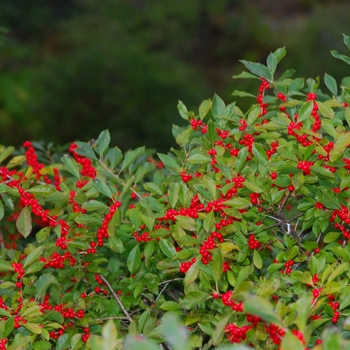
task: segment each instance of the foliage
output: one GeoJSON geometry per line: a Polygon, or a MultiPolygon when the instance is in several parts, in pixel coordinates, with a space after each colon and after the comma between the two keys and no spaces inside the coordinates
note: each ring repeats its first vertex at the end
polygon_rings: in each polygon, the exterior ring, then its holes
{"type": "MultiPolygon", "coordinates": [[[[233,96],[255,97],[256,101],[245,113],[235,103],[227,104],[217,95],[202,102],[197,112],[188,111],[184,103],[178,103],[179,114],[189,125],[185,127],[173,126],[172,131],[179,148],[155,155],[143,146],[123,153],[118,147],[112,147],[109,130],[102,131],[96,140],[72,143],[66,153],[35,142],[26,141],[20,150],[2,146],[0,155],[1,195],[0,208],[2,244],[0,264],[0,348],[15,349],[146,349],[165,348],[179,349],[246,348],[241,345],[226,347],[231,343],[242,343],[256,349],[303,349],[315,346],[329,350],[349,347],[349,261],[350,215],[349,206],[350,138],[349,77],[345,77],[339,87],[332,75],[324,74],[324,82],[329,92],[321,92],[319,79],[292,79],[292,69],[275,78],[276,67],[287,53],[283,47],[268,55],[266,65],[242,60],[248,71],[234,77],[259,81],[258,95],[235,90],[233,96]]],[[[348,64],[350,58],[334,50],[331,54],[348,64]]],[[[350,50],[350,36],[343,35],[345,44],[350,50]]]]}

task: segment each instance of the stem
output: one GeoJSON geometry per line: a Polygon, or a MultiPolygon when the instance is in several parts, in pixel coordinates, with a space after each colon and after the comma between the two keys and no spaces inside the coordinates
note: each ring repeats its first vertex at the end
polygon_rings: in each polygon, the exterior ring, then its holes
{"type": "Polygon", "coordinates": [[[124,306],[114,291],[110,284],[107,280],[103,275],[100,275],[101,278],[108,287],[113,296],[122,310],[126,318],[129,322],[132,322],[133,320],[128,312],[125,308],[124,306]]]}

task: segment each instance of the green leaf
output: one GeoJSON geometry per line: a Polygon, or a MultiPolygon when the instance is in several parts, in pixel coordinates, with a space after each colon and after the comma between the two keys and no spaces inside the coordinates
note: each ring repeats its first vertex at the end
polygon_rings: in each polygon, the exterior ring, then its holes
{"type": "Polygon", "coordinates": [[[238,173],[240,172],[242,168],[245,164],[247,160],[246,160],[248,156],[249,152],[247,147],[245,147],[241,149],[240,150],[237,157],[236,162],[234,166],[235,171],[238,173]]]}
{"type": "Polygon", "coordinates": [[[326,105],[325,103],[318,101],[317,104],[319,108],[319,112],[325,117],[330,119],[334,119],[334,116],[335,114],[332,108],[326,105]]]}
{"type": "Polygon", "coordinates": [[[310,313],[311,307],[311,296],[304,294],[301,298],[297,300],[293,306],[294,309],[295,307],[296,315],[295,322],[300,332],[304,333],[310,313]]]}
{"type": "Polygon", "coordinates": [[[108,149],[111,139],[110,135],[109,130],[105,130],[101,132],[96,142],[96,150],[99,155],[102,156],[105,154],[108,149]]]}
{"type": "Polygon", "coordinates": [[[320,166],[312,166],[310,170],[311,170],[311,172],[318,176],[322,176],[330,178],[335,178],[335,177],[334,173],[330,171],[330,170],[320,166]]]}
{"type": "Polygon", "coordinates": [[[159,308],[163,310],[170,311],[180,310],[181,308],[180,304],[174,301],[166,301],[162,304],[161,304],[159,308]]]}
{"type": "Polygon", "coordinates": [[[211,109],[212,105],[212,103],[211,99],[203,100],[199,107],[199,116],[202,121],[211,109]]]}
{"type": "Polygon", "coordinates": [[[67,333],[66,333],[62,335],[57,339],[56,348],[56,350],[62,350],[66,349],[70,347],[70,340],[71,336],[67,333]]]}
{"type": "Polygon", "coordinates": [[[114,251],[119,253],[123,253],[125,251],[123,243],[118,237],[109,236],[108,240],[110,248],[114,251]]]}
{"type": "Polygon", "coordinates": [[[31,232],[32,230],[32,221],[29,209],[28,207],[24,207],[21,211],[17,219],[16,224],[17,229],[22,236],[24,236],[26,239],[31,232]]]}
{"type": "Polygon", "coordinates": [[[181,101],[179,99],[177,107],[179,113],[182,118],[188,121],[189,120],[187,106],[186,108],[185,104],[181,101]]]}
{"type": "Polygon", "coordinates": [[[203,183],[203,184],[210,194],[213,200],[217,198],[217,191],[215,182],[213,179],[206,175],[203,175],[202,179],[203,183]]]}
{"type": "MultiPolygon", "coordinates": [[[[109,149],[107,153],[104,157],[104,162],[108,162],[110,168],[113,169],[118,165],[123,158],[123,156],[122,152],[118,147],[114,147],[114,148],[109,149]]],[[[146,162],[145,164],[147,164],[146,162]]]]}
{"type": "Polygon", "coordinates": [[[242,72],[241,73],[237,75],[233,75],[232,78],[235,79],[252,79],[250,78],[259,79],[254,75],[253,75],[250,73],[244,71],[242,72]]]}
{"type": "Polygon", "coordinates": [[[337,240],[341,234],[341,232],[328,232],[325,236],[323,240],[324,243],[329,243],[333,242],[337,240]]]}
{"type": "Polygon", "coordinates": [[[195,262],[194,262],[186,273],[186,275],[184,279],[184,285],[187,287],[197,279],[200,269],[200,261],[199,260],[195,262]]]}
{"type": "Polygon", "coordinates": [[[261,269],[263,264],[263,263],[260,253],[255,249],[254,248],[253,257],[253,263],[256,268],[261,269]]]}
{"type": "Polygon", "coordinates": [[[338,202],[336,197],[333,191],[328,188],[322,187],[324,188],[320,188],[317,192],[317,195],[318,201],[322,203],[326,208],[331,209],[340,209],[340,203],[338,202]]]}
{"type": "Polygon", "coordinates": [[[299,111],[298,120],[298,122],[301,122],[308,118],[310,116],[313,109],[313,101],[307,101],[309,102],[305,102],[301,107],[299,111]]]}
{"type": "Polygon", "coordinates": [[[274,309],[273,305],[267,300],[259,296],[249,295],[244,302],[244,312],[250,314],[259,316],[263,320],[269,323],[272,323],[280,326],[282,322],[279,316],[274,309]]]}
{"type": "Polygon", "coordinates": [[[154,193],[158,194],[162,196],[163,194],[160,188],[159,187],[159,186],[152,182],[146,182],[148,183],[144,183],[143,185],[146,191],[153,193],[154,193]]]}
{"type": "Polygon", "coordinates": [[[215,220],[214,212],[213,210],[206,214],[204,221],[203,219],[203,227],[206,232],[210,232],[214,224],[215,220]]]}
{"type": "Polygon", "coordinates": [[[350,36],[343,34],[343,40],[348,49],[350,50],[350,36]]]}
{"type": "Polygon", "coordinates": [[[268,161],[268,159],[266,153],[262,147],[259,144],[255,143],[254,142],[252,149],[252,151],[254,155],[260,164],[265,165],[268,161]]]}
{"type": "Polygon", "coordinates": [[[0,271],[3,272],[10,271],[14,269],[12,267],[11,264],[6,261],[2,259],[0,259],[0,271]]]}
{"type": "Polygon", "coordinates": [[[214,345],[215,344],[219,344],[222,342],[225,332],[225,328],[229,321],[231,315],[229,315],[224,318],[217,324],[212,336],[214,345]]]}
{"type": "Polygon", "coordinates": [[[243,91],[235,90],[232,92],[232,96],[247,97],[249,97],[256,98],[256,96],[250,93],[243,91]]]}
{"type": "Polygon", "coordinates": [[[162,323],[160,327],[163,334],[167,342],[173,350],[189,350],[188,344],[187,339],[188,341],[188,335],[186,327],[180,324],[175,314],[169,313],[164,316],[162,323]]]}
{"type": "Polygon", "coordinates": [[[237,288],[242,282],[246,280],[249,275],[253,273],[254,269],[253,265],[248,265],[241,269],[236,280],[235,288],[237,288]]]}
{"type": "Polygon", "coordinates": [[[197,153],[199,154],[194,154],[190,156],[187,160],[188,163],[193,164],[200,164],[207,163],[211,161],[211,158],[205,155],[201,154],[197,153]]]}
{"type": "Polygon", "coordinates": [[[342,155],[345,150],[350,144],[350,133],[345,133],[337,138],[335,141],[334,147],[330,152],[330,161],[333,162],[342,156],[342,155]]]}
{"type": "Polygon", "coordinates": [[[285,47],[280,47],[282,48],[279,48],[273,52],[274,55],[277,61],[278,64],[283,58],[284,58],[286,54],[286,50],[285,47]]]}
{"type": "Polygon", "coordinates": [[[215,249],[212,255],[212,272],[215,284],[218,285],[220,279],[223,272],[223,266],[224,260],[223,255],[221,249],[215,249]]]}
{"type": "Polygon", "coordinates": [[[47,239],[50,234],[51,230],[51,227],[45,227],[36,233],[36,240],[38,243],[42,243],[43,242],[47,239]]]}
{"type": "Polygon", "coordinates": [[[335,79],[331,76],[325,72],[324,79],[325,84],[331,93],[335,96],[339,95],[338,94],[337,84],[335,79]]]}
{"type": "Polygon", "coordinates": [[[183,228],[190,231],[195,231],[196,229],[196,224],[194,219],[186,216],[184,216],[180,215],[176,217],[178,224],[183,228]]]}
{"type": "Polygon", "coordinates": [[[267,279],[263,281],[262,281],[258,287],[257,291],[257,295],[261,297],[265,298],[271,295],[277,291],[279,287],[280,281],[279,279],[267,279]]]}
{"type": "Polygon", "coordinates": [[[130,150],[125,153],[123,162],[120,171],[122,171],[128,167],[131,164],[146,151],[144,146],[141,147],[139,147],[134,150],[130,150]]]}
{"type": "Polygon", "coordinates": [[[211,111],[214,118],[217,118],[225,116],[225,104],[223,100],[216,94],[214,94],[214,96],[212,100],[212,104],[211,111]]]}
{"type": "Polygon", "coordinates": [[[2,336],[3,338],[7,338],[12,332],[14,328],[14,317],[9,317],[4,324],[3,332],[2,336]]]}
{"type": "Polygon", "coordinates": [[[173,170],[179,170],[180,168],[180,167],[175,160],[175,159],[167,155],[159,153],[157,153],[158,156],[166,168],[169,168],[173,170]]]}
{"type": "Polygon", "coordinates": [[[141,262],[141,260],[140,247],[138,243],[130,252],[127,259],[127,267],[131,274],[134,274],[139,267],[141,262]]]}
{"type": "Polygon", "coordinates": [[[302,343],[295,335],[290,332],[287,332],[283,338],[282,341],[281,346],[281,350],[291,350],[289,349],[298,350],[304,350],[305,348],[305,347],[302,343]]]}
{"type": "Polygon", "coordinates": [[[275,73],[277,65],[277,59],[274,53],[270,53],[267,58],[267,67],[270,72],[273,77],[274,72],[275,73]]]}
{"type": "Polygon", "coordinates": [[[331,51],[332,56],[343,61],[344,62],[350,65],[350,57],[343,55],[338,53],[338,51],[334,50],[331,51]]]}
{"type": "Polygon", "coordinates": [[[112,198],[113,195],[112,192],[108,186],[104,179],[94,179],[92,183],[93,183],[94,188],[100,193],[101,193],[110,198],[112,198]]]}
{"type": "Polygon", "coordinates": [[[26,268],[30,265],[35,261],[39,259],[40,256],[41,258],[44,248],[44,246],[40,246],[36,248],[35,248],[27,257],[24,263],[24,268],[26,268]]]}
{"type": "Polygon", "coordinates": [[[251,202],[247,199],[243,197],[238,197],[238,196],[223,202],[223,204],[237,209],[243,209],[250,206],[251,204],[251,202]]]}
{"type": "Polygon", "coordinates": [[[244,64],[247,69],[252,73],[256,75],[260,78],[261,77],[267,79],[269,82],[272,78],[272,75],[270,71],[269,71],[267,67],[260,63],[257,63],[244,60],[240,60],[240,62],[244,64]]]}
{"type": "Polygon", "coordinates": [[[168,240],[161,238],[159,242],[159,245],[162,252],[169,258],[173,260],[176,254],[176,252],[175,248],[172,243],[171,244],[168,240]]]}
{"type": "Polygon", "coordinates": [[[339,276],[347,270],[349,265],[348,263],[342,263],[334,269],[334,270],[329,276],[328,281],[327,279],[327,284],[334,280],[335,278],[339,276]]]}
{"type": "Polygon", "coordinates": [[[74,152],[82,156],[95,160],[97,160],[97,158],[92,148],[88,143],[78,141],[74,143],[79,147],[75,149],[74,152]]]}
{"type": "Polygon", "coordinates": [[[2,202],[0,199],[0,221],[3,219],[4,215],[4,207],[2,202]]]}

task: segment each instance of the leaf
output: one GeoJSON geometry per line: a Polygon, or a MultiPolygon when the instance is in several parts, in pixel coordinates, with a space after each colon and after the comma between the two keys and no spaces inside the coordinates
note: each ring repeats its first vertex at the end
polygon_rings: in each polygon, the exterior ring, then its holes
{"type": "Polygon", "coordinates": [[[203,184],[205,187],[209,192],[212,198],[212,199],[216,199],[217,195],[217,191],[215,182],[213,179],[206,175],[202,176],[203,184]]]}
{"type": "Polygon", "coordinates": [[[349,264],[347,263],[343,263],[341,264],[333,270],[333,271],[329,276],[328,280],[327,281],[327,285],[337,277],[339,276],[348,269],[349,264]]]}
{"type": "Polygon", "coordinates": [[[236,288],[244,281],[245,281],[250,274],[253,273],[254,269],[253,265],[248,265],[241,269],[236,280],[235,288],[236,288]]]}
{"type": "Polygon", "coordinates": [[[123,253],[125,251],[123,243],[118,237],[109,236],[108,239],[109,245],[111,250],[112,250],[119,253],[123,253]]]}
{"type": "Polygon", "coordinates": [[[280,326],[282,322],[279,316],[274,309],[273,305],[267,300],[259,296],[249,295],[244,302],[244,311],[245,313],[259,316],[261,319],[269,323],[272,323],[280,326]]]}
{"type": "Polygon", "coordinates": [[[344,62],[350,65],[350,57],[343,55],[338,53],[338,51],[334,50],[331,51],[332,56],[343,61],[344,62]]]}
{"type": "Polygon", "coordinates": [[[349,36],[345,34],[343,34],[343,40],[348,49],[350,50],[350,36],[349,36]]]}
{"type": "Polygon", "coordinates": [[[186,108],[185,104],[181,101],[179,99],[177,107],[179,113],[182,118],[188,121],[189,120],[187,106],[186,108]]]}
{"type": "Polygon", "coordinates": [[[273,77],[274,72],[275,73],[277,65],[277,59],[274,53],[270,53],[267,58],[267,67],[270,72],[273,77]]]}
{"type": "Polygon", "coordinates": [[[10,271],[14,269],[12,267],[11,264],[6,261],[2,259],[0,259],[0,271],[3,272],[10,271]]]}
{"type": "Polygon", "coordinates": [[[252,149],[252,151],[254,155],[260,164],[265,165],[268,161],[268,159],[266,153],[262,147],[259,144],[255,143],[254,142],[252,149]]]}
{"type": "Polygon", "coordinates": [[[159,242],[159,245],[162,252],[169,258],[173,260],[176,254],[176,250],[174,246],[168,240],[161,238],[159,242]]]}
{"type": "Polygon", "coordinates": [[[318,101],[317,104],[319,108],[319,112],[325,117],[330,119],[334,119],[334,116],[335,114],[332,108],[326,105],[325,103],[318,101]]]}
{"type": "Polygon", "coordinates": [[[227,324],[229,321],[231,315],[228,315],[219,322],[216,327],[214,331],[212,336],[214,345],[221,343],[223,339],[225,332],[225,328],[227,324]]]}
{"type": "Polygon", "coordinates": [[[207,163],[211,161],[211,158],[205,155],[201,154],[192,154],[187,160],[188,163],[193,164],[200,164],[207,163]]]}
{"type": "Polygon", "coordinates": [[[265,298],[271,295],[277,291],[279,287],[280,281],[279,279],[267,279],[263,281],[262,281],[258,287],[256,294],[261,297],[265,298]]]}
{"type": "Polygon", "coordinates": [[[198,260],[191,265],[189,269],[186,273],[186,275],[184,279],[184,284],[186,287],[188,286],[197,279],[200,269],[200,261],[198,260]]]}
{"type": "Polygon", "coordinates": [[[301,122],[308,118],[310,116],[313,109],[313,101],[307,101],[309,102],[305,102],[301,107],[299,111],[298,120],[298,122],[301,122]]]}
{"type": "Polygon", "coordinates": [[[7,338],[12,332],[14,328],[14,317],[9,317],[4,324],[3,328],[3,332],[2,336],[3,338],[7,338]]]}
{"type": "Polygon", "coordinates": [[[223,202],[223,204],[237,209],[243,209],[251,205],[251,202],[247,199],[243,197],[238,197],[238,196],[223,202]]]}
{"type": "Polygon", "coordinates": [[[224,260],[223,255],[221,249],[215,249],[212,255],[212,272],[215,284],[218,285],[220,279],[223,272],[223,266],[224,260]]]}
{"type": "Polygon", "coordinates": [[[349,146],[350,142],[350,133],[345,133],[337,138],[335,141],[334,147],[330,152],[330,161],[332,162],[336,160],[341,157],[346,148],[349,146]]]}
{"type": "Polygon", "coordinates": [[[131,164],[146,151],[144,146],[141,147],[139,147],[133,150],[130,150],[125,153],[124,158],[120,171],[122,171],[128,167],[131,164]]]}
{"type": "Polygon", "coordinates": [[[260,78],[262,77],[263,78],[267,79],[269,82],[272,78],[272,75],[270,71],[269,71],[267,67],[260,63],[257,63],[244,60],[240,60],[240,62],[244,64],[247,69],[252,73],[256,75],[260,78]]]}
{"type": "Polygon", "coordinates": [[[199,107],[199,116],[201,120],[203,120],[210,110],[212,106],[212,102],[211,99],[203,100],[199,107]]]}
{"type": "Polygon", "coordinates": [[[240,150],[237,157],[236,162],[234,166],[234,168],[237,173],[240,172],[240,171],[245,164],[248,156],[249,152],[247,147],[245,147],[241,149],[240,150]]]}
{"type": "Polygon", "coordinates": [[[194,219],[186,216],[184,216],[180,215],[176,217],[178,224],[183,228],[190,231],[195,231],[196,229],[196,224],[194,219]]]}
{"type": "Polygon", "coordinates": [[[261,269],[263,264],[263,263],[260,253],[255,249],[254,248],[253,257],[253,263],[256,268],[261,269]]]}
{"type": "Polygon", "coordinates": [[[105,154],[108,149],[111,139],[110,134],[108,129],[103,131],[102,131],[98,137],[97,141],[96,142],[96,150],[99,155],[102,156],[105,154]]]}
{"type": "Polygon", "coordinates": [[[212,104],[211,111],[214,118],[217,118],[225,116],[225,104],[223,100],[216,94],[214,94],[214,96],[212,100],[212,104]]]}
{"type": "Polygon", "coordinates": [[[74,152],[82,156],[95,160],[97,160],[97,158],[92,148],[88,143],[78,141],[74,143],[79,147],[75,149],[74,152]]]}
{"type": "Polygon", "coordinates": [[[96,190],[100,193],[101,193],[110,198],[114,197],[113,196],[112,192],[108,186],[104,179],[94,179],[93,181],[93,185],[96,190]]]}
{"type": "Polygon", "coordinates": [[[295,307],[296,315],[295,322],[300,332],[304,333],[310,313],[311,307],[311,296],[305,294],[294,303],[293,307],[295,307]]]}
{"type": "Polygon", "coordinates": [[[171,157],[167,155],[159,153],[157,153],[158,156],[166,168],[169,168],[173,170],[179,170],[180,168],[180,167],[174,159],[174,158],[171,157]]]}
{"type": "Polygon", "coordinates": [[[66,349],[70,347],[70,340],[71,336],[67,333],[66,333],[62,335],[57,339],[56,348],[56,350],[61,350],[66,349]]]}
{"type": "Polygon", "coordinates": [[[163,194],[160,188],[159,187],[159,186],[152,182],[146,182],[148,183],[144,183],[143,185],[146,191],[153,193],[154,193],[158,194],[162,196],[163,194]]]}
{"type": "Polygon", "coordinates": [[[325,72],[324,79],[325,84],[331,93],[335,96],[339,95],[338,94],[337,84],[335,79],[331,76],[325,72]]]}
{"type": "Polygon", "coordinates": [[[249,97],[256,98],[256,96],[250,93],[243,91],[235,90],[232,92],[232,96],[247,97],[249,97]]]}
{"type": "Polygon", "coordinates": [[[244,71],[242,72],[241,73],[237,75],[233,75],[232,78],[235,79],[252,79],[250,78],[259,79],[254,75],[253,75],[250,73],[244,71]]]}
{"type": "Polygon", "coordinates": [[[287,332],[283,338],[281,345],[281,350],[291,350],[289,349],[298,350],[304,350],[305,348],[305,347],[302,343],[295,335],[290,332],[287,332]]]}
{"type": "Polygon", "coordinates": [[[338,202],[336,197],[333,191],[327,188],[323,188],[325,187],[321,188],[317,191],[317,195],[318,201],[322,203],[326,208],[331,209],[340,209],[340,203],[338,202]]]}
{"type": "Polygon", "coordinates": [[[141,262],[141,260],[140,247],[138,243],[130,252],[127,259],[127,267],[131,274],[134,274],[139,267],[141,262]]]}
{"type": "Polygon", "coordinates": [[[29,209],[28,207],[24,207],[21,211],[17,219],[16,224],[17,229],[21,235],[26,239],[31,232],[32,230],[32,221],[29,209]]]}
{"type": "Polygon", "coordinates": [[[27,257],[24,263],[24,268],[26,268],[30,265],[35,261],[39,259],[39,256],[40,258],[42,254],[44,249],[44,246],[40,246],[36,248],[27,256],[27,257]]]}

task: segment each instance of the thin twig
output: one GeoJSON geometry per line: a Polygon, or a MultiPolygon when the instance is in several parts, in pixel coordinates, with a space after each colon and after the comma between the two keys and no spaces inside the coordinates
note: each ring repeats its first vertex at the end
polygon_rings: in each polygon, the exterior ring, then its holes
{"type": "Polygon", "coordinates": [[[284,199],[282,203],[279,208],[278,214],[281,214],[284,208],[284,207],[290,196],[290,192],[284,199]]]}
{"type": "Polygon", "coordinates": [[[107,280],[103,275],[100,275],[101,278],[108,287],[113,296],[122,310],[126,317],[129,322],[132,322],[133,320],[128,312],[125,308],[121,301],[116,294],[110,284],[107,280]]]}
{"type": "Polygon", "coordinates": [[[182,281],[185,279],[183,278],[175,278],[173,279],[164,281],[159,283],[158,285],[160,285],[170,283],[174,281],[182,281]]]}

